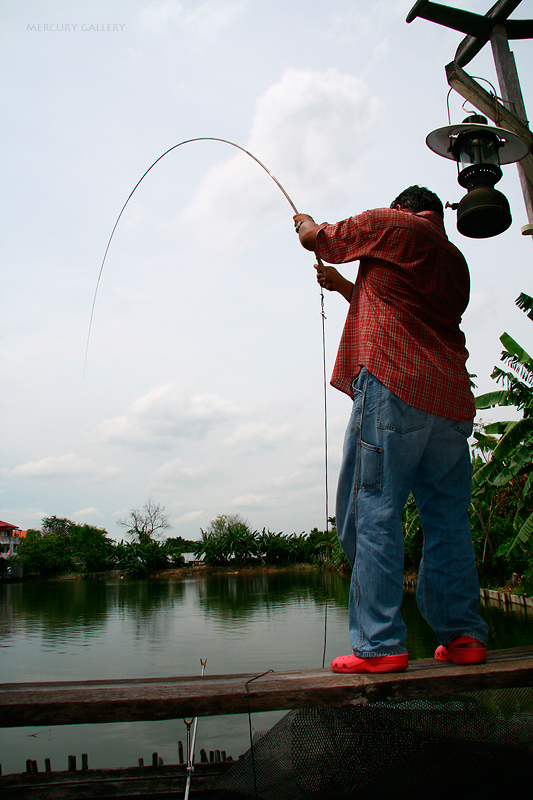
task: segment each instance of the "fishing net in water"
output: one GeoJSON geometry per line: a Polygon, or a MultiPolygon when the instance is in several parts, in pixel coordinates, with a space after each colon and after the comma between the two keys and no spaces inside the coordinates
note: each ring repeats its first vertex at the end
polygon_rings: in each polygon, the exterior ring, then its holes
{"type": "Polygon", "coordinates": [[[519,798],[533,785],[533,689],[513,689],[467,694],[448,699],[417,699],[400,702],[382,702],[338,708],[317,708],[296,710],[289,713],[268,732],[256,735],[252,748],[224,773],[217,786],[217,799],[287,800],[342,800],[404,797],[440,799],[507,798],[516,793],[519,798]]]}

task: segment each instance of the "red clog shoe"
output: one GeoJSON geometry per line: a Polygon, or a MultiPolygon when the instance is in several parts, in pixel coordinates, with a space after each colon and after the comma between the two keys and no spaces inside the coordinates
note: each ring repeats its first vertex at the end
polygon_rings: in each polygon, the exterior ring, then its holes
{"type": "Polygon", "coordinates": [[[466,636],[462,636],[453,640],[447,648],[441,645],[436,649],[434,656],[436,660],[447,662],[451,662],[456,665],[479,664],[486,662],[486,647],[477,640],[471,637],[466,636]],[[478,647],[467,647],[468,644],[476,644],[478,647]]]}
{"type": "Polygon", "coordinates": [[[338,657],[331,663],[331,670],[336,673],[384,673],[405,671],[408,666],[408,654],[401,654],[360,658],[352,654],[338,657]]]}

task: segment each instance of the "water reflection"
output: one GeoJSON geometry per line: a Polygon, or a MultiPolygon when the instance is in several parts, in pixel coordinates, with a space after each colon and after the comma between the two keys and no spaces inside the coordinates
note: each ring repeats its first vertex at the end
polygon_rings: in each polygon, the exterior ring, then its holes
{"type": "MultiPolygon", "coordinates": [[[[66,581],[32,582],[1,586],[0,646],[9,647],[28,637],[41,636],[52,649],[55,641],[83,639],[89,642],[117,623],[122,624],[136,638],[149,638],[153,644],[166,641],[182,627],[187,628],[186,620],[195,619],[195,625],[208,629],[210,624],[226,626],[234,623],[255,625],[277,613],[281,615],[303,613],[323,614],[326,603],[339,619],[347,615],[349,578],[335,573],[325,574],[317,570],[233,574],[217,573],[181,580],[149,581],[120,580],[108,581],[66,581]]],[[[532,613],[525,608],[517,608],[511,613],[496,605],[482,607],[482,614],[489,624],[491,649],[498,649],[529,642],[528,630],[532,613]]],[[[412,658],[428,657],[433,653],[434,636],[417,610],[414,591],[405,594],[402,611],[408,630],[408,648],[412,658]]]]}
{"type": "Polygon", "coordinates": [[[21,583],[4,586],[2,594],[3,602],[2,622],[14,620],[18,626],[24,621],[28,625],[40,625],[49,631],[70,627],[91,627],[102,622],[107,611],[107,599],[103,593],[94,594],[90,583],[84,581],[58,582],[41,582],[21,583]]]}
{"type": "MultiPolygon", "coordinates": [[[[303,613],[322,614],[326,603],[338,620],[347,616],[349,577],[335,573],[325,574],[318,570],[234,574],[216,573],[177,580],[40,581],[0,586],[0,647],[12,646],[28,637],[39,635],[47,639],[51,648],[55,639],[74,638],[92,639],[110,627],[121,624],[137,637],[150,637],[153,642],[167,639],[191,618],[204,631],[211,624],[257,624],[277,613],[294,615],[303,613]]],[[[496,605],[482,607],[482,614],[489,624],[491,649],[498,649],[528,642],[531,611],[524,607],[515,608],[511,613],[496,605]]],[[[432,655],[433,634],[417,610],[414,590],[405,593],[402,614],[408,628],[408,648],[412,659],[432,655]]]]}
{"type": "MultiPolygon", "coordinates": [[[[257,574],[235,574],[225,575],[221,573],[212,574],[198,580],[198,597],[201,610],[208,616],[222,620],[240,620],[256,613],[268,612],[281,607],[310,603],[322,606],[326,599],[327,593],[323,574],[316,569],[301,573],[289,572],[265,572],[257,574]]],[[[332,593],[332,586],[328,591],[332,593]]]]}
{"type": "Polygon", "coordinates": [[[116,605],[116,609],[123,612],[134,613],[146,616],[156,613],[166,608],[172,608],[174,604],[182,602],[185,590],[183,581],[125,580],[106,584],[108,596],[113,594],[113,599],[116,605]]]}

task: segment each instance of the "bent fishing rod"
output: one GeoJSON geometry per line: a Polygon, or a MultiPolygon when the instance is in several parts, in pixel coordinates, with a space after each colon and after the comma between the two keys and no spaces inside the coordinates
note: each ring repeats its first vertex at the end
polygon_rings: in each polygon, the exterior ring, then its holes
{"type": "MultiPolygon", "coordinates": [[[[156,159],[143,174],[132,189],[122,207],[111,232],[100,267],[92,303],[86,344],[83,374],[85,378],[90,338],[97,296],[104,268],[108,254],[116,229],[129,202],[137,189],[147,175],[164,157],[178,148],[191,143],[203,141],[213,141],[229,145],[241,151],[251,158],[266,172],[279,188],[289,203],[295,215],[299,214],[295,204],[281,183],[259,158],[242,146],[232,141],[217,137],[197,137],[187,139],[169,148],[156,159]]],[[[320,286],[322,329],[323,369],[324,391],[325,469],[326,492],[325,496],[326,516],[325,530],[329,531],[328,484],[328,453],[326,371],[325,325],[324,300],[323,288],[320,286]]],[[[326,632],[324,632],[324,642],[323,667],[325,662],[326,632]]],[[[321,259],[316,255],[318,266],[323,267],[321,259]]],[[[326,611],[325,630],[327,625],[327,605],[326,611]]]]}
{"type": "Polygon", "coordinates": [[[166,155],[180,147],[194,142],[205,141],[214,141],[224,143],[236,148],[244,153],[254,160],[271,178],[276,184],[282,192],[291,206],[295,215],[299,213],[294,203],[280,182],[268,168],[258,158],[245,148],[229,140],[216,137],[197,137],[185,140],[169,148],[151,164],[134,186],[123,205],[113,227],[104,253],[99,272],[92,304],[86,346],[84,366],[84,377],[86,371],[89,343],[95,308],[98,291],[104,267],[113,238],[121,218],[127,206],[133,195],[141,183],[148,174],[166,155]]]}
{"type": "MultiPolygon", "coordinates": [[[[254,160],[270,177],[282,192],[289,203],[295,215],[299,213],[293,201],[281,183],[269,169],[255,155],[245,148],[238,144],[226,139],[215,137],[197,137],[185,140],[169,148],[156,159],[144,173],[135,185],[125,201],[115,222],[105,249],[98,276],[91,309],[85,353],[84,368],[84,377],[86,371],[90,338],[97,296],[101,280],[104,267],[113,238],[121,218],[127,206],[133,195],[141,183],[148,174],[166,155],[180,147],[191,143],[203,141],[215,141],[230,145],[244,153],[254,160]]],[[[320,266],[322,265],[321,259],[317,259],[320,266]]]]}

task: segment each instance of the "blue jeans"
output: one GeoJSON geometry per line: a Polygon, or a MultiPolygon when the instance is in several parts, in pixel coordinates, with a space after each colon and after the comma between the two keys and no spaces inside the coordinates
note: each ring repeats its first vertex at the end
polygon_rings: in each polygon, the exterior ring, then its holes
{"type": "Polygon", "coordinates": [[[402,511],[411,490],[415,498],[424,533],[424,543],[417,590],[417,602],[420,611],[444,647],[459,636],[466,635],[485,643],[489,628],[479,615],[479,586],[467,511],[471,501],[471,461],[467,440],[472,430],[472,422],[455,422],[421,412],[401,400],[363,367],[354,384],[354,404],[344,443],[343,460],[338,483],[336,516],[339,541],[352,567],[349,607],[349,631],[353,651],[359,658],[405,653],[406,629],[400,613],[403,590],[404,540],[401,524],[402,511]]]}

